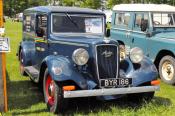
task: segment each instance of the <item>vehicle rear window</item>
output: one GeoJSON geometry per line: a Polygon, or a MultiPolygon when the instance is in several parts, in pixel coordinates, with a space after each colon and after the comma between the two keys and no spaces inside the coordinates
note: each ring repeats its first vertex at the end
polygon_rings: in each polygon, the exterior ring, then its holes
{"type": "Polygon", "coordinates": [[[175,20],[174,19],[175,15],[174,17],[175,14],[173,13],[153,13],[153,25],[157,27],[172,27],[173,26],[174,28],[175,25],[175,20]]]}

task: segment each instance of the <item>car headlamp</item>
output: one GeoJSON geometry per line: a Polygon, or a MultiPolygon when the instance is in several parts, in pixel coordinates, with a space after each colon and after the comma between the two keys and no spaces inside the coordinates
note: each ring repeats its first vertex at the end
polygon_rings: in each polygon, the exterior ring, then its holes
{"type": "Polygon", "coordinates": [[[73,53],[72,58],[74,62],[78,65],[84,65],[88,62],[89,58],[89,56],[88,51],[82,48],[78,48],[80,49],[76,49],[73,53]]]}
{"type": "Polygon", "coordinates": [[[130,58],[133,63],[140,63],[143,59],[144,55],[142,49],[141,49],[137,47],[133,48],[132,48],[130,52],[130,58]]]}

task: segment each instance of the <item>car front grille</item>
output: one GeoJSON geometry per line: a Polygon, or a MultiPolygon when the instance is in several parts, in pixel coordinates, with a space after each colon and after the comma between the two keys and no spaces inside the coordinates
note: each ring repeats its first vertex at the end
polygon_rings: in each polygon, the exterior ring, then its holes
{"type": "Polygon", "coordinates": [[[105,45],[98,45],[96,48],[97,54],[96,52],[97,68],[97,74],[99,79],[101,79],[116,78],[118,75],[118,61],[119,63],[118,57],[119,59],[118,52],[118,47],[115,45],[107,45],[103,44],[105,45]]]}

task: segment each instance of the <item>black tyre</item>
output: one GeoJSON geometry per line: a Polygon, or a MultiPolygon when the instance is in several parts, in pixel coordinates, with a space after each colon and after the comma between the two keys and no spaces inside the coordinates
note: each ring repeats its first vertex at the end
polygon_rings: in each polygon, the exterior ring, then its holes
{"type": "Polygon", "coordinates": [[[52,78],[48,72],[48,70],[47,68],[44,75],[43,84],[43,90],[45,101],[50,112],[56,113],[60,112],[64,112],[64,110],[65,110],[67,106],[68,100],[63,98],[63,91],[61,87],[59,86],[58,85],[53,79],[52,81],[52,78]]]}
{"type": "Polygon", "coordinates": [[[21,49],[20,52],[19,56],[20,54],[19,59],[20,63],[19,66],[20,74],[23,76],[27,76],[27,73],[25,72],[23,63],[24,61],[23,57],[23,53],[21,49]]]}
{"type": "Polygon", "coordinates": [[[159,74],[162,81],[168,84],[172,84],[171,85],[175,84],[175,58],[171,56],[164,56],[161,60],[159,64],[159,74]]]}

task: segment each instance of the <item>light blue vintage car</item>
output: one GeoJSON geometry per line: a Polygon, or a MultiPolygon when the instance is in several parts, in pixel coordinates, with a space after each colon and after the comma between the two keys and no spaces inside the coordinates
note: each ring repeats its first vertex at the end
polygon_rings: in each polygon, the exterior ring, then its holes
{"type": "Polygon", "coordinates": [[[162,5],[152,4],[122,4],[114,6],[113,10],[112,21],[111,38],[117,40],[120,44],[120,48],[122,48],[121,57],[122,58],[129,53],[128,51],[132,48],[136,46],[142,48],[146,56],[147,56],[154,62],[157,67],[158,71],[159,69],[159,74],[162,80],[166,83],[171,84],[175,84],[175,7],[169,5],[165,5],[161,4],[162,5]]]}

